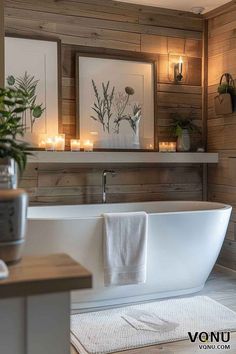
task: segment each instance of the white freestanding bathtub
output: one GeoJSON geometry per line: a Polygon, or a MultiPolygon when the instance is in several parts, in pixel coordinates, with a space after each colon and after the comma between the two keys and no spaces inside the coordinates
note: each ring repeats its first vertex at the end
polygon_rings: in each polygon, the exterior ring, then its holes
{"type": "Polygon", "coordinates": [[[36,255],[62,252],[66,252],[92,272],[93,276],[93,289],[73,293],[72,298],[73,308],[86,309],[113,305],[117,305],[187,294],[196,292],[202,289],[219,255],[226,232],[232,208],[227,205],[205,202],[147,202],[143,203],[113,204],[68,206],[54,206],[30,207],[28,214],[28,228],[25,253],[36,255]],[[143,284],[111,287],[104,287],[103,276],[103,219],[102,214],[106,212],[129,212],[131,211],[146,211],[149,215],[147,282],[143,284]]]}

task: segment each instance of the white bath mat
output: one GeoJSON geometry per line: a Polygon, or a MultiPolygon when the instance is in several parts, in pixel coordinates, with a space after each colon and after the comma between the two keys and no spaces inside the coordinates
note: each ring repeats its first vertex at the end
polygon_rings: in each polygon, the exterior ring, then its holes
{"type": "Polygon", "coordinates": [[[172,299],[108,310],[74,315],[71,316],[71,342],[80,354],[105,354],[114,352],[164,343],[188,339],[188,332],[207,332],[229,330],[236,330],[236,313],[215,301],[205,296],[190,297],[192,298],[172,299]]]}

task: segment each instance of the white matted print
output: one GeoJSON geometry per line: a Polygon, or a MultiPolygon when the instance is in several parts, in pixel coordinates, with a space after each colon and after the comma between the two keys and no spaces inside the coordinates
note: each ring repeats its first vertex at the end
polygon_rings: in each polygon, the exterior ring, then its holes
{"type": "Polygon", "coordinates": [[[51,41],[32,39],[9,37],[5,37],[5,68],[6,86],[13,87],[19,87],[24,90],[30,95],[27,104],[28,108],[25,114],[22,115],[22,123],[25,129],[25,133],[24,140],[28,142],[33,147],[38,146],[39,134],[45,134],[56,135],[58,132],[58,41],[51,41]]]}
{"type": "Polygon", "coordinates": [[[84,56],[77,55],[77,62],[77,119],[78,121],[80,140],[93,140],[95,148],[112,149],[154,149],[154,62],[136,61],[84,56]]]}

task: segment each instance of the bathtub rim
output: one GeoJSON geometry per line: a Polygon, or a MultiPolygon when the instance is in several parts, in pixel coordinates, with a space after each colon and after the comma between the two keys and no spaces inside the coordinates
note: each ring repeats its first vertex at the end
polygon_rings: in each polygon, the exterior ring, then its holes
{"type": "MultiPolygon", "coordinates": [[[[187,214],[213,212],[220,212],[228,210],[232,210],[232,206],[228,204],[218,202],[204,201],[149,201],[145,202],[111,203],[101,204],[103,203],[95,204],[91,204],[59,205],[30,206],[29,205],[28,209],[35,209],[52,208],[56,207],[57,208],[78,207],[76,206],[89,208],[89,206],[96,206],[99,208],[99,206],[120,205],[155,204],[156,203],[170,203],[177,204],[184,203],[188,204],[193,203],[218,205],[220,208],[211,208],[194,210],[172,211],[149,212],[145,212],[150,216],[157,215],[166,215],[187,214]]],[[[76,216],[44,217],[46,216],[41,217],[37,217],[33,216],[31,217],[27,215],[27,221],[57,221],[78,220],[101,219],[105,213],[104,211],[99,215],[92,215],[80,216],[76,216]]],[[[122,212],[126,213],[133,212],[131,211],[119,211],[121,214],[122,212]]],[[[144,209],[139,211],[145,211],[144,209]]]]}

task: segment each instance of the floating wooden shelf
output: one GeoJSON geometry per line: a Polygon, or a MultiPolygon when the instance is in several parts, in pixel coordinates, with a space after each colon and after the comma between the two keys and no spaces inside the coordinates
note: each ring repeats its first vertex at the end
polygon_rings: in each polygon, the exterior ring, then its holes
{"type": "Polygon", "coordinates": [[[195,152],[181,153],[170,153],[148,152],[113,152],[106,151],[104,152],[65,152],[58,152],[36,151],[33,156],[29,156],[28,163],[51,163],[96,164],[138,164],[179,163],[185,164],[186,163],[201,163],[205,164],[212,163],[218,163],[219,158],[217,153],[199,153],[195,152]]]}

